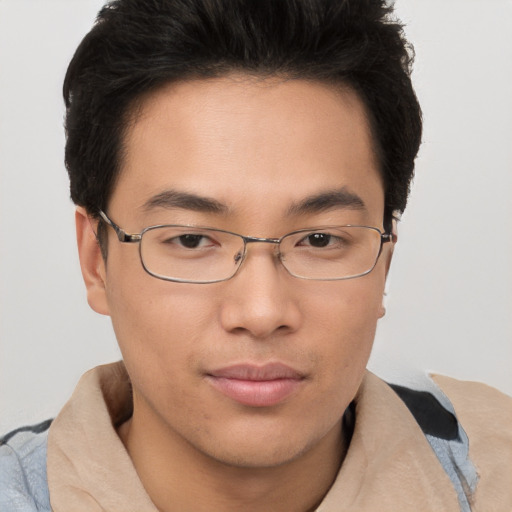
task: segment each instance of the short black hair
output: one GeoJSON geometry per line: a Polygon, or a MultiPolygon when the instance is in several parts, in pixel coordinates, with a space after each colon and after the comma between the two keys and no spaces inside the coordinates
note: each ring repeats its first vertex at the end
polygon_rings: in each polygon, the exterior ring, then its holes
{"type": "Polygon", "coordinates": [[[106,208],[121,166],[124,135],[134,107],[145,95],[170,82],[223,76],[235,72],[255,75],[305,79],[348,86],[355,90],[366,106],[385,190],[384,226],[389,229],[394,211],[404,212],[422,132],[421,111],[410,80],[413,51],[405,38],[402,25],[394,16],[393,5],[385,0],[115,0],[106,4],[99,13],[95,25],[79,45],[67,71],[63,90],[66,107],[66,165],[69,175],[72,200],[94,216],[106,208]]]}

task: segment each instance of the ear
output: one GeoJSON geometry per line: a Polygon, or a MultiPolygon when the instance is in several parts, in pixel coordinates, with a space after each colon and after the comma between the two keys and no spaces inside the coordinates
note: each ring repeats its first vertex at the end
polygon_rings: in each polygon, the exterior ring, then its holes
{"type": "Polygon", "coordinates": [[[100,248],[93,225],[93,220],[82,207],[77,207],[75,215],[76,233],[79,256],[82,275],[86,286],[88,303],[93,310],[101,314],[109,315],[109,310],[106,291],[106,273],[105,262],[102,256],[100,248]]]}
{"type": "Polygon", "coordinates": [[[392,222],[391,235],[391,239],[390,243],[386,244],[387,246],[385,255],[385,274],[386,278],[387,278],[391,264],[393,254],[395,246],[398,241],[398,223],[396,218],[393,218],[392,222]]]}
{"type": "MultiPolygon", "coordinates": [[[[394,218],[392,226],[392,238],[390,243],[386,244],[388,246],[386,252],[382,255],[385,259],[385,273],[386,281],[388,275],[391,264],[393,254],[395,246],[398,240],[397,223],[394,218]]],[[[386,292],[384,292],[379,312],[379,318],[385,317],[386,311],[385,302],[386,292]]]]}
{"type": "Polygon", "coordinates": [[[385,256],[385,272],[386,278],[387,278],[391,264],[392,259],[396,243],[397,243],[398,239],[398,237],[396,231],[393,231],[392,238],[391,242],[389,243],[388,244],[387,250],[385,256]]]}

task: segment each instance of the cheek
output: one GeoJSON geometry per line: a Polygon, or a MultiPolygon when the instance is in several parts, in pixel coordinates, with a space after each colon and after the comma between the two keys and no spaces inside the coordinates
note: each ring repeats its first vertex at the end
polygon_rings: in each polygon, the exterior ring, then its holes
{"type": "Polygon", "coordinates": [[[378,273],[372,274],[360,278],[344,281],[323,283],[303,295],[302,309],[310,323],[315,323],[320,331],[332,335],[335,331],[344,338],[365,338],[370,334],[375,331],[376,323],[380,315],[384,288],[384,280],[378,273]]]}
{"type": "Polygon", "coordinates": [[[168,373],[171,367],[178,369],[194,358],[195,351],[200,349],[199,338],[205,327],[211,324],[215,315],[213,302],[206,299],[205,294],[197,293],[197,289],[184,285],[159,280],[147,274],[138,260],[116,265],[116,268],[131,269],[122,276],[116,274],[114,267],[107,275],[107,294],[112,322],[118,343],[127,367],[133,366],[142,370],[147,377],[156,378],[157,375],[168,373]],[[125,274],[131,277],[126,279],[125,274]]]}
{"type": "Polygon", "coordinates": [[[371,274],[362,278],[338,283],[333,288],[324,287],[317,294],[309,296],[309,303],[305,306],[311,311],[308,336],[315,340],[312,347],[319,359],[319,367],[325,368],[324,386],[337,385],[346,389],[351,387],[355,393],[369,358],[381,309],[384,280],[377,274],[373,276],[371,274]]]}
{"type": "Polygon", "coordinates": [[[177,285],[147,277],[152,280],[144,286],[124,286],[112,292],[112,303],[116,305],[111,311],[113,325],[124,362],[133,384],[134,398],[146,404],[151,404],[153,409],[163,413],[170,410],[180,410],[185,417],[189,411],[202,410],[199,404],[200,399],[197,395],[197,361],[202,360],[200,339],[205,325],[209,324],[209,312],[205,310],[206,304],[196,302],[187,291],[177,285]]]}

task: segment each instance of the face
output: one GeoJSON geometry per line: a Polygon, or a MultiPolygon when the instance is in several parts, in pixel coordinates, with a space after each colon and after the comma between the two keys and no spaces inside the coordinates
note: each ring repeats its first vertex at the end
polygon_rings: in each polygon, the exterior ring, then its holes
{"type": "MultiPolygon", "coordinates": [[[[106,265],[86,237],[79,234],[81,259],[92,308],[101,313],[110,315],[134,390],[134,420],[165,435],[171,443],[185,444],[202,455],[227,464],[248,467],[269,467],[296,460],[339,435],[342,415],[359,387],[370,352],[378,319],[382,314],[382,296],[393,244],[385,244],[375,269],[364,277],[343,281],[312,281],[291,277],[275,256],[275,248],[268,244],[249,244],[246,259],[234,279],[214,284],[185,284],[158,280],[143,271],[136,244],[120,244],[110,227],[106,265]]],[[[173,84],[146,99],[126,137],[126,152],[107,214],[128,233],[139,233],[144,227],[160,224],[191,224],[217,228],[255,237],[279,237],[296,229],[350,223],[383,228],[384,192],[372,147],[370,133],[363,106],[354,92],[305,81],[259,80],[238,76],[173,84]],[[311,208],[291,208],[321,194],[340,196],[339,191],[359,197],[361,204],[355,207],[336,200],[311,208]],[[183,201],[151,201],[156,197],[170,197],[169,191],[207,198],[222,206],[216,211],[183,201]]],[[[78,221],[79,231],[88,230],[86,221],[78,221]]]]}

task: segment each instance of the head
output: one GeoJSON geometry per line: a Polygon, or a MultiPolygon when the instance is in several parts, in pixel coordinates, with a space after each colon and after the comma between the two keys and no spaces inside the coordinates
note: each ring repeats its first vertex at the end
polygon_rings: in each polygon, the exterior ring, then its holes
{"type": "Polygon", "coordinates": [[[64,86],[67,137],[66,158],[73,200],[80,207],[77,218],[79,248],[90,304],[98,312],[110,315],[134,389],[134,415],[152,424],[156,431],[169,433],[215,460],[242,466],[271,466],[293,461],[338,433],[343,412],[359,387],[370,352],[378,319],[382,314],[382,294],[394,244],[386,244],[373,271],[357,279],[333,281],[304,280],[290,275],[276,258],[273,246],[252,243],[243,266],[232,280],[202,285],[163,281],[144,273],[136,247],[121,244],[97,215],[103,210],[127,232],[136,233],[154,224],[200,225],[256,237],[278,238],[297,229],[345,224],[370,226],[389,232],[394,212],[404,211],[421,134],[421,113],[409,79],[411,57],[398,22],[392,20],[392,11],[383,1],[264,0],[120,0],[109,3],[100,13],[96,25],[81,43],[69,67],[64,86]],[[244,389],[229,391],[230,372],[288,372],[282,397],[274,392],[275,403],[244,400],[244,389]],[[92,234],[103,228],[101,253],[92,234]]]}
{"type": "Polygon", "coordinates": [[[301,79],[350,88],[356,93],[365,106],[385,193],[384,220],[388,229],[394,213],[405,209],[416,156],[421,139],[421,112],[409,77],[413,51],[405,41],[400,23],[393,19],[392,9],[385,0],[339,1],[314,0],[222,1],[195,0],[157,1],[124,0],[107,4],[98,15],[97,23],[79,46],[69,67],[64,84],[67,141],[65,159],[70,178],[71,199],[94,216],[106,208],[122,166],[125,135],[145,98],[165,85],[182,81],[218,77],[239,73],[262,78],[301,79]]]}

